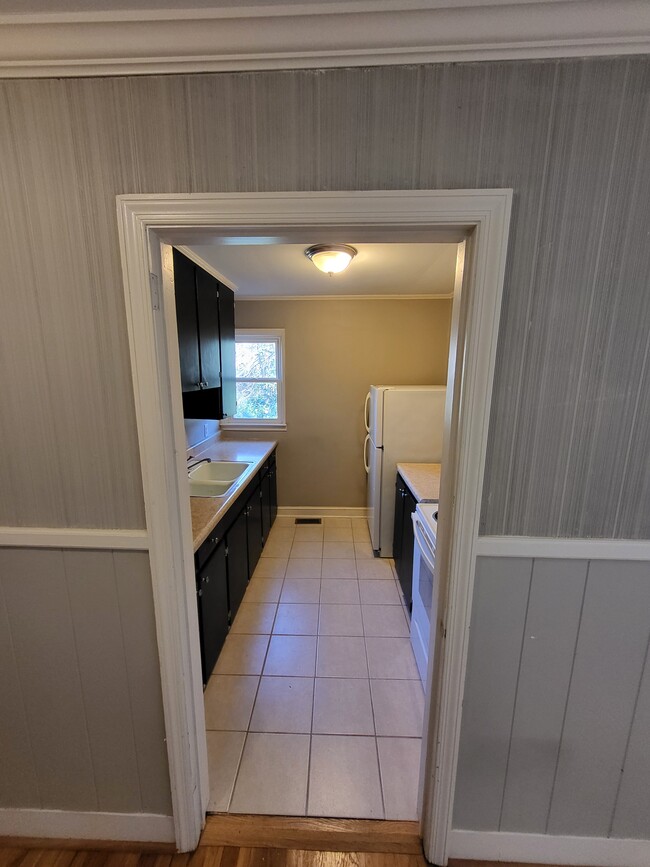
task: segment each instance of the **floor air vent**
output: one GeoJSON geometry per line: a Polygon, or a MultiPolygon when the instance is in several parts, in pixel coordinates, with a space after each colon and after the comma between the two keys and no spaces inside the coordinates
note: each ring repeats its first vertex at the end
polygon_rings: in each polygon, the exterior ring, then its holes
{"type": "Polygon", "coordinates": [[[322,518],[295,518],[295,525],[320,525],[322,522],[322,518]]]}

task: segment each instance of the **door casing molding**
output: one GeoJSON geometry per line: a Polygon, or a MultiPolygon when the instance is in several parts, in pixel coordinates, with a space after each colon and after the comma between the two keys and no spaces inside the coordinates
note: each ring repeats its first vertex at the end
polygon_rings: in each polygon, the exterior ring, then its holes
{"type": "Polygon", "coordinates": [[[448,587],[442,614],[446,639],[438,641],[436,671],[430,664],[424,745],[422,824],[425,853],[430,861],[444,866],[451,823],[473,581],[496,349],[513,190],[314,192],[118,196],[117,207],[126,309],[142,471],[169,762],[176,843],[180,852],[194,849],[201,833],[208,796],[207,762],[190,519],[170,245],[196,244],[223,235],[264,233],[288,238],[335,229],[372,229],[389,241],[391,230],[455,238],[466,252],[465,265],[454,296],[446,425],[441,492],[441,516],[437,546],[443,586],[448,587]]]}

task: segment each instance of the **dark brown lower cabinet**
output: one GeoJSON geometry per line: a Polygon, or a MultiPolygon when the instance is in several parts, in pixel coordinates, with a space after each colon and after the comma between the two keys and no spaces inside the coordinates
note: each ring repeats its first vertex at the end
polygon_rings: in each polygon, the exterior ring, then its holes
{"type": "Polygon", "coordinates": [[[252,575],[252,573],[259,560],[263,545],[262,505],[261,498],[261,486],[258,482],[248,499],[246,508],[248,532],[248,538],[247,542],[248,550],[249,567],[252,575]]]}
{"type": "Polygon", "coordinates": [[[270,485],[270,526],[272,527],[277,516],[278,508],[277,481],[277,465],[274,457],[271,464],[270,473],[271,478],[270,485]]]}
{"type": "Polygon", "coordinates": [[[263,467],[261,477],[262,524],[262,532],[263,544],[265,544],[269,533],[277,515],[277,490],[276,467],[276,460],[273,454],[263,467]]]}
{"type": "Polygon", "coordinates": [[[396,570],[404,599],[410,610],[412,602],[412,580],[414,535],[411,515],[415,511],[417,503],[410,490],[400,475],[397,473],[393,546],[393,556],[396,570]]]}
{"type": "Polygon", "coordinates": [[[246,510],[243,510],[228,530],[226,534],[227,564],[230,622],[234,619],[243,597],[249,580],[249,570],[247,540],[247,519],[246,510]]]}
{"type": "Polygon", "coordinates": [[[275,473],[276,462],[273,454],[243,491],[240,496],[195,554],[197,589],[197,601],[204,687],[206,686],[228,632],[243,598],[247,585],[261,556],[264,529],[267,537],[277,513],[277,493],[275,473]]]}
{"type": "Polygon", "coordinates": [[[264,465],[262,470],[260,482],[261,488],[260,492],[261,504],[262,534],[262,542],[266,545],[271,526],[271,482],[272,480],[270,468],[270,459],[264,465]]]}
{"type": "Polygon", "coordinates": [[[229,613],[226,555],[226,545],[223,540],[216,548],[205,564],[197,573],[197,598],[203,682],[206,685],[220,652],[229,629],[229,613]]]}

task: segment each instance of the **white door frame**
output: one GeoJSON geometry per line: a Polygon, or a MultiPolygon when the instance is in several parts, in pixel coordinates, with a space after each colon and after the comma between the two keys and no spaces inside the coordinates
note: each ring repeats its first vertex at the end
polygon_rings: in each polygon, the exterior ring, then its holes
{"type": "Polygon", "coordinates": [[[187,494],[177,338],[169,244],[188,244],[217,235],[313,227],[315,232],[342,227],[374,229],[387,235],[449,231],[449,240],[468,239],[468,260],[462,285],[456,287],[452,328],[450,383],[462,372],[448,392],[446,430],[456,429],[454,437],[446,437],[441,496],[441,514],[437,548],[449,591],[443,616],[447,636],[438,649],[439,675],[428,687],[436,714],[427,714],[422,829],[426,856],[436,865],[447,862],[447,836],[451,822],[472,591],[496,349],[512,198],[512,190],[430,191],[312,192],[118,196],[117,204],[126,308],[144,493],[176,839],[180,851],[192,850],[198,843],[208,799],[207,763],[189,504],[187,494]]]}

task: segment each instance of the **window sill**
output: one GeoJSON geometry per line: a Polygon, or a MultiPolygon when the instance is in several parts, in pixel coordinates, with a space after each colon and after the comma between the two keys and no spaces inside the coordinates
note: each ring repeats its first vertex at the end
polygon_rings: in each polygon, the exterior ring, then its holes
{"type": "Polygon", "coordinates": [[[271,423],[253,422],[249,424],[240,422],[236,420],[220,422],[220,429],[224,431],[282,431],[287,429],[286,423],[271,423]]]}

